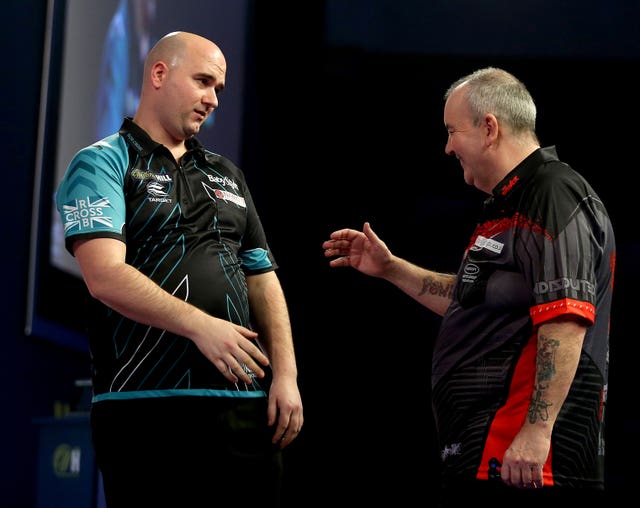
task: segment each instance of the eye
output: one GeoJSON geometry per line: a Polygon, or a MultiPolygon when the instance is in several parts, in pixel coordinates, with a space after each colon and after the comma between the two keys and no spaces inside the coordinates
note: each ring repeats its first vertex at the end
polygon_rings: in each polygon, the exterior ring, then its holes
{"type": "Polygon", "coordinates": [[[202,87],[213,87],[215,82],[213,78],[211,76],[205,75],[196,75],[195,77],[194,75],[194,80],[199,83],[202,87]]]}
{"type": "Polygon", "coordinates": [[[447,132],[449,137],[456,133],[465,132],[467,132],[471,130],[471,128],[462,129],[458,128],[447,128],[447,132]]]}

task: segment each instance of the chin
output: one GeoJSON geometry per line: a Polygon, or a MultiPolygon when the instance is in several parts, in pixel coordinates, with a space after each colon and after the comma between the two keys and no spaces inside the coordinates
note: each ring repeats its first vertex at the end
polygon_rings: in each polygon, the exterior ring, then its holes
{"type": "Polygon", "coordinates": [[[185,133],[188,137],[192,137],[200,132],[200,124],[194,124],[196,125],[192,125],[187,129],[185,129],[185,133]]]}

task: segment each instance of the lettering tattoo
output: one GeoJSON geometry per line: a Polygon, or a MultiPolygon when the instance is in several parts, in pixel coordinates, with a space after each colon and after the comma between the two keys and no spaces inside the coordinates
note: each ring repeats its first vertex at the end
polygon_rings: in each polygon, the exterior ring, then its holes
{"type": "Polygon", "coordinates": [[[422,282],[422,287],[417,296],[421,296],[428,293],[429,294],[438,296],[446,298],[451,298],[452,296],[454,284],[452,283],[443,284],[443,283],[438,281],[436,277],[426,276],[422,282]]]}
{"type": "Polygon", "coordinates": [[[548,408],[553,404],[544,399],[544,393],[556,372],[555,367],[555,356],[560,341],[540,335],[538,338],[536,383],[533,393],[528,411],[528,418],[530,423],[534,423],[539,420],[546,422],[549,418],[548,408]]]}

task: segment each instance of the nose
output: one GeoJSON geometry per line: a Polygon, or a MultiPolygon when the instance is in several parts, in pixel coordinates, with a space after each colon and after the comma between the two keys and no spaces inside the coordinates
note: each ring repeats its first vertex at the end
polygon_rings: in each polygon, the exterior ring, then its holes
{"type": "Polygon", "coordinates": [[[447,138],[447,139],[444,150],[447,155],[453,155],[454,153],[453,147],[452,149],[451,147],[451,142],[450,144],[451,138],[450,134],[447,138]]]}
{"type": "Polygon", "coordinates": [[[212,87],[207,89],[207,93],[203,97],[203,102],[206,106],[212,110],[218,107],[219,102],[215,88],[212,87]]]}

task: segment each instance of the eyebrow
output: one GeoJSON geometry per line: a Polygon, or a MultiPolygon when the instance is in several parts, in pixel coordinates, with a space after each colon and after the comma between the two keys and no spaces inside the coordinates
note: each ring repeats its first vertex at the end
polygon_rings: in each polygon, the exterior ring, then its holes
{"type": "MultiPolygon", "coordinates": [[[[194,75],[196,79],[205,79],[209,81],[216,82],[216,77],[213,75],[209,73],[203,72],[198,72],[194,75]]],[[[215,87],[217,93],[219,93],[223,91],[225,87],[225,83],[218,83],[215,87]]]]}

